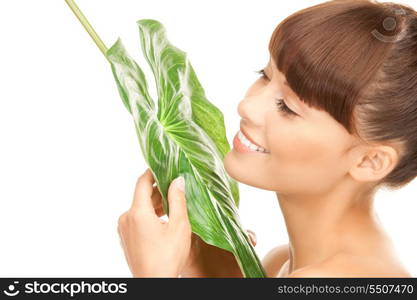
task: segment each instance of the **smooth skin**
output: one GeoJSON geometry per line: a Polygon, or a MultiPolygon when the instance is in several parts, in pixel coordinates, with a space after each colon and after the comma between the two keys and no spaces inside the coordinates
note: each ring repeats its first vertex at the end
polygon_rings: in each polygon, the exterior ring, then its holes
{"type": "MultiPolygon", "coordinates": [[[[265,257],[262,262],[269,277],[412,277],[398,258],[391,240],[384,231],[374,210],[373,203],[376,184],[394,168],[402,152],[402,143],[368,143],[358,137],[352,135],[326,112],[308,106],[298,98],[286,82],[286,78],[276,67],[272,57],[264,70],[266,77],[261,77],[253,83],[238,106],[238,112],[241,117],[241,128],[258,144],[271,153],[242,153],[233,149],[225,156],[224,165],[229,175],[237,181],[256,187],[275,192],[287,228],[289,243],[272,249],[265,257]],[[289,114],[277,108],[275,98],[282,98],[286,106],[296,114],[289,114]]],[[[171,183],[168,197],[171,215],[167,223],[160,223],[161,208],[159,191],[153,186],[153,177],[149,169],[139,178],[133,203],[144,203],[134,206],[119,218],[119,232],[128,264],[134,277],[242,277],[236,262],[231,253],[206,244],[191,232],[186,210],[186,199],[171,183]]],[[[254,233],[248,232],[254,242],[254,233]]]]}

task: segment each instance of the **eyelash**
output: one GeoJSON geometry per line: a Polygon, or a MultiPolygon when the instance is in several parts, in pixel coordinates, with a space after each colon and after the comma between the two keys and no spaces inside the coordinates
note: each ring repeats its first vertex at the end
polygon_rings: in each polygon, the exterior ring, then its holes
{"type": "Polygon", "coordinates": [[[290,109],[289,108],[285,103],[282,98],[275,98],[275,100],[278,110],[282,112],[283,114],[288,115],[298,115],[290,109]]]}
{"type": "MultiPolygon", "coordinates": [[[[285,104],[284,99],[280,98],[275,98],[276,105],[279,111],[286,115],[292,115],[290,116],[298,115],[293,111],[285,104]]],[[[265,73],[263,68],[260,70],[255,72],[262,75],[261,79],[262,78],[268,80],[268,78],[265,73]]]]}
{"type": "Polygon", "coordinates": [[[264,70],[265,69],[262,69],[258,71],[254,71],[257,73],[262,75],[261,79],[262,78],[264,79],[268,79],[268,78],[265,73],[264,70]]]}

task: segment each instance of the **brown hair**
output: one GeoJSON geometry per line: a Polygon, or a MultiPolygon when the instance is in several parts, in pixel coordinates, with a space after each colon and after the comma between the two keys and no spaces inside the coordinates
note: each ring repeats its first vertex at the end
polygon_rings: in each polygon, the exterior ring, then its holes
{"type": "Polygon", "coordinates": [[[400,159],[394,169],[377,184],[393,189],[401,187],[412,181],[417,176],[417,13],[410,7],[390,2],[380,3],[369,0],[333,0],[301,10],[291,15],[281,22],[273,32],[269,45],[269,52],[279,70],[286,76],[287,82],[300,99],[310,106],[327,112],[337,121],[345,127],[350,134],[354,134],[367,143],[397,142],[400,159]]]}

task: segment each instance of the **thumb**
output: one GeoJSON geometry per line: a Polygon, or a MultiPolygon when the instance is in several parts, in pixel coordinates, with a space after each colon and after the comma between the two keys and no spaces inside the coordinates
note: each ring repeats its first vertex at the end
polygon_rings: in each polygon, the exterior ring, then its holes
{"type": "Polygon", "coordinates": [[[183,222],[188,222],[188,216],[186,203],[185,192],[185,182],[183,177],[181,175],[171,182],[168,192],[169,214],[169,221],[174,223],[183,222]]]}

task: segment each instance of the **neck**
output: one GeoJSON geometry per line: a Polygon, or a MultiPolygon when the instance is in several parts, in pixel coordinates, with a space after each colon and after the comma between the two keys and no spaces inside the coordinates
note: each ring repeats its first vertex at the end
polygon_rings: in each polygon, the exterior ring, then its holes
{"type": "Polygon", "coordinates": [[[322,195],[285,195],[277,192],[278,201],[284,217],[289,238],[289,248],[290,256],[289,273],[300,268],[318,263],[342,251],[349,251],[363,238],[372,236],[377,230],[376,222],[378,222],[373,210],[373,192],[369,190],[361,190],[352,182],[346,181],[322,195]]]}

